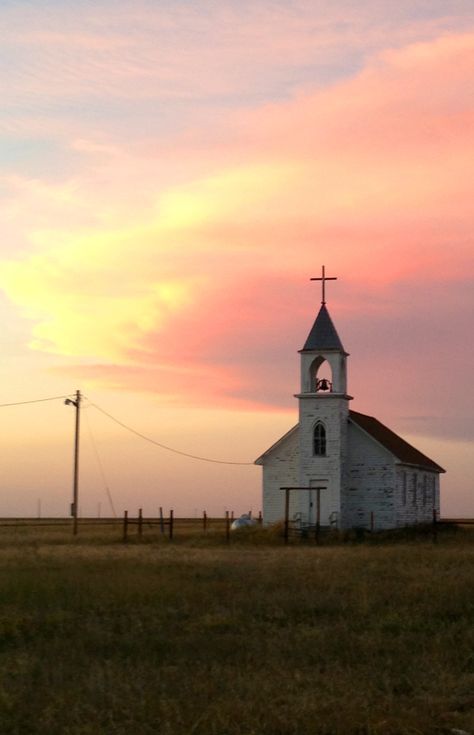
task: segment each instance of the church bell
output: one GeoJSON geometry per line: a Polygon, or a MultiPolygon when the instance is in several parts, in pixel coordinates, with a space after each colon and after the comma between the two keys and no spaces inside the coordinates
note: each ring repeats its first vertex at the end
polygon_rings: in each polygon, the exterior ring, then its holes
{"type": "Polygon", "coordinates": [[[316,381],[316,391],[331,391],[332,389],[332,385],[328,379],[324,378],[316,381]]]}

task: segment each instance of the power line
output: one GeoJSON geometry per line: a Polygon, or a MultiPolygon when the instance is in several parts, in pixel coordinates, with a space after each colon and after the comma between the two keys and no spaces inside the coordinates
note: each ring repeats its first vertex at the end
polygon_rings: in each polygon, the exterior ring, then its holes
{"type": "MultiPolygon", "coordinates": [[[[155,445],[162,449],[188,458],[211,463],[238,466],[253,466],[254,462],[242,462],[221,460],[195,455],[181,451],[161,443],[145,435],[116,418],[94,403],[89,403],[90,406],[95,408],[123,428],[146,441],[155,445]]],[[[72,394],[64,395],[18,402],[0,404],[0,408],[31,404],[50,401],[68,399],[72,394]]],[[[109,498],[112,508],[113,504],[111,496],[109,498]]],[[[109,487],[106,487],[107,493],[110,495],[109,487]]]]}
{"type": "Polygon", "coordinates": [[[62,396],[58,396],[25,401],[10,403],[0,404],[0,408],[14,406],[30,404],[49,401],[66,399],[69,396],[64,395],[62,396]]]}
{"type": "Polygon", "coordinates": [[[230,465],[249,466],[253,466],[254,462],[241,462],[220,460],[199,456],[178,450],[158,442],[136,430],[119,420],[98,406],[97,404],[91,403],[90,405],[95,408],[117,424],[139,437],[163,449],[182,456],[196,460],[219,464],[230,465]]]}
{"type": "Polygon", "coordinates": [[[117,515],[110,489],[109,488],[102,461],[96,444],[87,412],[86,413],[86,424],[91,442],[97,462],[109,503],[113,514],[116,519],[117,515]]]}

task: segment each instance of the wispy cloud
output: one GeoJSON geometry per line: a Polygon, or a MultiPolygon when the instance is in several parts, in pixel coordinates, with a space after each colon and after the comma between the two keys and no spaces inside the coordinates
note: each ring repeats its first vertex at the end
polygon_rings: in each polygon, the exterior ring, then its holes
{"type": "Polygon", "coordinates": [[[362,68],[369,58],[389,46],[397,48],[416,40],[427,40],[440,33],[448,33],[474,25],[471,3],[460,0],[450,3],[450,12],[434,1],[429,8],[408,0],[399,0],[395,13],[392,2],[341,3],[311,2],[274,3],[267,0],[240,2],[158,3],[139,2],[130,4],[100,0],[79,7],[73,2],[5,4],[0,10],[4,67],[0,127],[12,134],[41,130],[45,135],[68,135],[71,130],[94,131],[104,130],[122,140],[132,133],[142,136],[145,129],[156,132],[184,128],[190,116],[211,118],[219,110],[249,106],[267,101],[288,99],[298,89],[321,87],[348,75],[355,68],[362,68]]]}
{"type": "MultiPolygon", "coordinates": [[[[372,332],[373,326],[356,311],[358,284],[363,273],[365,305],[371,299],[382,318],[379,344],[392,344],[399,325],[423,325],[426,354],[435,355],[437,340],[416,312],[428,294],[441,294],[444,281],[461,282],[473,277],[472,218],[472,104],[465,91],[472,83],[473,35],[465,33],[414,44],[373,57],[357,75],[323,89],[301,91],[293,99],[261,105],[257,109],[228,113],[212,124],[148,146],[74,136],[71,145],[84,159],[75,177],[53,185],[29,179],[3,179],[9,194],[4,217],[23,231],[24,247],[32,241],[36,254],[2,263],[1,283],[8,294],[35,323],[31,347],[65,356],[65,371],[79,371],[95,380],[154,393],[166,400],[188,400],[187,381],[193,379],[195,400],[248,405],[287,405],[288,384],[293,375],[292,351],[302,345],[295,342],[295,327],[298,323],[302,340],[316,297],[302,294],[305,281],[324,260],[345,277],[338,288],[341,322],[372,332]],[[388,286],[407,282],[420,294],[411,313],[404,313],[388,286]]],[[[381,364],[418,384],[417,354],[396,355],[389,349],[390,361],[381,364]]],[[[430,303],[430,315],[448,328],[441,302],[430,303]]]]}

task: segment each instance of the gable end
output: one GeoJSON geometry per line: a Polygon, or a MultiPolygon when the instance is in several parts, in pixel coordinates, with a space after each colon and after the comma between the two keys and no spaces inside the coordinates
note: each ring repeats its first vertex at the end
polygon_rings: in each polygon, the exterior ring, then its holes
{"type": "Polygon", "coordinates": [[[254,464],[259,465],[263,465],[264,461],[268,457],[288,439],[299,429],[299,424],[297,424],[292,428],[278,440],[268,449],[254,461],[254,464]]]}

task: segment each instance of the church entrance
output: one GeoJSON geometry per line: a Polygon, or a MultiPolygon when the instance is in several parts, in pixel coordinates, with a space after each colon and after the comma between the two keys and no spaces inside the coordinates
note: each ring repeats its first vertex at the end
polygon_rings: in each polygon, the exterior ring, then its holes
{"type": "Polygon", "coordinates": [[[312,478],[309,483],[310,489],[308,493],[308,522],[312,525],[319,523],[320,527],[329,525],[329,510],[328,485],[327,479],[312,478]]]}

